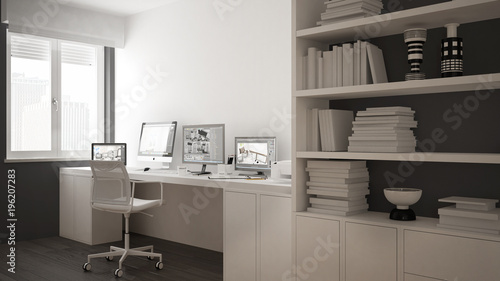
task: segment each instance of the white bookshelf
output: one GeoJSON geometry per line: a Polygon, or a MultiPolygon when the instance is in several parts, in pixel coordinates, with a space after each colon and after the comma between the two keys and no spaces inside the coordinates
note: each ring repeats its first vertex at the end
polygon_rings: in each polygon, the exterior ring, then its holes
{"type": "MultiPolygon", "coordinates": [[[[438,152],[392,153],[364,153],[307,151],[307,109],[316,108],[329,108],[331,100],[391,97],[411,95],[433,95],[445,93],[468,92],[496,89],[500,89],[500,73],[491,73],[458,77],[427,79],[423,81],[405,81],[376,84],[303,90],[302,75],[297,68],[299,63],[309,47],[315,47],[324,51],[328,50],[329,45],[360,39],[376,38],[391,35],[402,34],[406,28],[420,27],[430,29],[443,27],[446,23],[455,22],[462,24],[500,18],[500,0],[457,0],[360,19],[351,20],[323,26],[315,26],[325,8],[324,0],[293,0],[292,11],[292,113],[294,117],[292,128],[292,201],[294,241],[293,254],[296,259],[300,254],[302,241],[297,241],[295,217],[305,217],[318,220],[345,221],[398,229],[398,240],[402,241],[406,230],[425,231],[452,236],[456,234],[469,238],[484,239],[486,235],[471,233],[460,233],[456,231],[437,228],[437,218],[420,218],[415,222],[405,222],[402,230],[401,223],[389,220],[389,214],[374,212],[347,217],[310,213],[306,211],[309,200],[306,183],[308,176],[305,170],[307,160],[322,159],[339,159],[352,160],[430,162],[482,164],[500,165],[500,153],[464,153],[459,151],[443,153],[438,152]]],[[[402,256],[404,252],[403,242],[398,242],[398,253],[397,280],[401,281],[407,277],[403,267],[402,256]]],[[[340,252],[341,258],[347,251],[342,243],[345,239],[344,228],[340,223],[340,252]]],[[[340,258],[340,280],[346,280],[346,260],[340,258]]],[[[493,241],[500,242],[500,236],[487,236],[493,241]]],[[[473,59],[472,53],[468,59],[473,59]]]]}
{"type": "Polygon", "coordinates": [[[500,88],[500,73],[493,73],[491,74],[475,75],[456,77],[442,78],[386,83],[363,85],[328,88],[324,88],[307,90],[299,90],[294,92],[294,97],[307,98],[316,98],[332,100],[346,99],[365,98],[416,95],[470,91],[490,89],[493,88],[500,88]]]}

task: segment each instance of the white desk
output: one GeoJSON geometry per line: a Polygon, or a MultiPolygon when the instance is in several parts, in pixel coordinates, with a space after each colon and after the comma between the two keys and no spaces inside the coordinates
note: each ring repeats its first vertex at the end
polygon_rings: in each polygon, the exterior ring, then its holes
{"type": "MultiPolygon", "coordinates": [[[[291,180],[282,180],[208,179],[207,175],[192,175],[180,176],[176,174],[160,172],[152,170],[145,172],[135,168],[128,168],[130,178],[137,180],[159,181],[166,183],[164,190],[165,205],[147,211],[155,216],[151,218],[140,214],[134,214],[129,226],[132,232],[218,251],[224,251],[224,280],[280,280],[283,272],[291,268],[291,180]]],[[[90,208],[91,172],[89,168],[61,168],[60,173],[61,190],[60,229],[61,236],[90,244],[96,244],[114,241],[121,239],[121,219],[110,216],[103,217],[103,213],[90,208]],[[88,229],[85,234],[87,238],[81,238],[83,228],[88,229]],[[81,225],[84,220],[89,226],[81,225]],[[83,215],[85,219],[74,217],[83,215]],[[102,233],[106,233],[106,237],[101,237],[102,233]],[[109,228],[103,232],[103,227],[109,228]]],[[[135,190],[138,196],[154,196],[143,192],[150,189],[139,189],[135,190]]]]}

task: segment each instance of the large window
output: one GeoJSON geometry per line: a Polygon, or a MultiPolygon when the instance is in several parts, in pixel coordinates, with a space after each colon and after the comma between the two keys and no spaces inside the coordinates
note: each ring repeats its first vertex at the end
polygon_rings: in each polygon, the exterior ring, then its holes
{"type": "Polygon", "coordinates": [[[91,143],[103,141],[104,115],[104,70],[103,47],[14,33],[9,33],[8,38],[8,95],[7,110],[8,114],[7,135],[7,159],[62,158],[89,158],[91,143]]]}

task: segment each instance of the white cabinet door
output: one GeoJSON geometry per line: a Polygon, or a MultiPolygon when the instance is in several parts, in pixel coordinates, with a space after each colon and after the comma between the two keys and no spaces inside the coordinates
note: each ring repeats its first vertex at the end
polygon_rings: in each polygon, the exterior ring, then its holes
{"type": "Polygon", "coordinates": [[[291,254],[291,249],[292,245],[291,240],[291,198],[264,195],[260,195],[260,200],[260,238],[260,258],[260,280],[264,281],[283,280],[282,277],[287,271],[290,271],[292,263],[291,254]]]}
{"type": "MultiPolygon", "coordinates": [[[[90,177],[74,176],[73,182],[74,188],[73,208],[74,208],[74,239],[88,244],[92,244],[91,236],[92,232],[92,208],[90,203],[91,201],[91,191],[92,181],[90,177]]],[[[104,231],[104,229],[100,230],[94,230],[97,231],[104,231]]]]}
{"type": "Polygon", "coordinates": [[[397,281],[397,229],[393,228],[354,223],[347,222],[345,235],[346,245],[346,281],[357,281],[361,280],[380,281],[397,281]]]}
{"type": "Polygon", "coordinates": [[[227,191],[223,193],[225,197],[224,214],[224,280],[252,281],[256,281],[257,241],[257,206],[256,194],[251,194],[227,191]]]}
{"type": "Polygon", "coordinates": [[[296,258],[295,262],[296,268],[296,280],[321,281],[336,281],[340,280],[340,255],[339,232],[339,221],[307,217],[297,216],[296,221],[296,258]]]}
{"type": "Polygon", "coordinates": [[[73,202],[74,198],[73,191],[74,191],[73,184],[73,176],[65,175],[60,173],[60,189],[59,193],[60,209],[59,208],[60,219],[59,220],[60,232],[59,236],[67,238],[72,239],[74,234],[74,215],[73,202]]]}
{"type": "Polygon", "coordinates": [[[404,237],[404,272],[438,279],[449,280],[467,280],[498,281],[500,277],[500,242],[496,242],[471,238],[406,230],[404,237]]]}

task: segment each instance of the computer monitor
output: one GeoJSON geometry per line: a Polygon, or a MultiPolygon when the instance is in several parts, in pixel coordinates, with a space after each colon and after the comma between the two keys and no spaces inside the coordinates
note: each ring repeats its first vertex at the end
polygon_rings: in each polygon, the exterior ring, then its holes
{"type": "Polygon", "coordinates": [[[225,124],[207,124],[205,125],[187,125],[183,126],[183,133],[182,137],[183,141],[183,163],[193,163],[202,164],[201,171],[190,171],[194,174],[209,174],[210,172],[206,171],[206,164],[224,164],[225,158],[225,124]]]}
{"type": "Polygon", "coordinates": [[[92,160],[109,161],[122,161],[126,166],[127,162],[127,156],[126,143],[92,143],[91,148],[92,153],[91,158],[92,160]]]}
{"type": "Polygon", "coordinates": [[[168,122],[147,122],[143,123],[142,122],[137,161],[156,162],[160,162],[162,165],[161,169],[168,169],[173,157],[174,145],[177,123],[176,121],[172,121],[168,122]]]}
{"type": "Polygon", "coordinates": [[[235,137],[235,151],[236,155],[235,160],[235,170],[253,171],[257,172],[257,175],[263,175],[271,170],[271,164],[277,160],[276,137],[235,137]]]}

